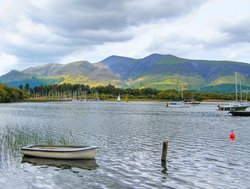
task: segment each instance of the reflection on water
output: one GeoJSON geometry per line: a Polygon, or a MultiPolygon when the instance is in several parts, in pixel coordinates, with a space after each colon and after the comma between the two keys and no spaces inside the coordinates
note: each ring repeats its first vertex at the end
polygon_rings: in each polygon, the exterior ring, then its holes
{"type": "Polygon", "coordinates": [[[90,170],[95,170],[98,166],[98,165],[94,159],[92,160],[65,160],[57,159],[39,158],[23,156],[22,159],[22,163],[29,163],[36,166],[46,165],[50,166],[54,166],[56,167],[65,169],[78,168],[90,170]]]}
{"type": "Polygon", "coordinates": [[[178,109],[167,109],[164,103],[132,102],[127,103],[103,102],[90,102],[76,103],[67,102],[63,103],[22,103],[0,104],[0,184],[4,184],[5,188],[108,188],[219,188],[248,188],[250,184],[250,142],[249,138],[250,132],[250,117],[233,117],[225,112],[218,112],[216,105],[203,105],[194,108],[178,109]],[[95,162],[65,162],[33,158],[23,158],[19,148],[31,144],[58,145],[75,145],[100,146],[95,162]],[[162,141],[167,138],[172,141],[169,145],[168,156],[166,164],[161,164],[162,141]],[[231,142],[228,136],[232,128],[236,134],[236,140],[231,142]]]}
{"type": "Polygon", "coordinates": [[[161,172],[162,172],[162,173],[167,175],[167,162],[166,161],[162,161],[161,164],[162,168],[163,168],[161,172]]]}

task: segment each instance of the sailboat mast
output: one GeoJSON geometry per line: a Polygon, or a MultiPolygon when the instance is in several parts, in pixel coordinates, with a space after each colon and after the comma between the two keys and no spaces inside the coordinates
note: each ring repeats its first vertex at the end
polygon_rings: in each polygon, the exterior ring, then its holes
{"type": "Polygon", "coordinates": [[[237,90],[237,72],[235,72],[235,91],[236,97],[236,101],[238,101],[237,90]]]}
{"type": "Polygon", "coordinates": [[[246,102],[248,99],[248,87],[246,90],[246,102]]]}
{"type": "Polygon", "coordinates": [[[242,102],[242,92],[241,79],[240,81],[240,98],[242,102]]]}
{"type": "Polygon", "coordinates": [[[181,72],[180,70],[180,83],[181,97],[182,101],[184,97],[183,89],[183,85],[181,72]]]}
{"type": "Polygon", "coordinates": [[[181,90],[181,95],[182,101],[184,99],[184,95],[183,88],[181,90]]]}

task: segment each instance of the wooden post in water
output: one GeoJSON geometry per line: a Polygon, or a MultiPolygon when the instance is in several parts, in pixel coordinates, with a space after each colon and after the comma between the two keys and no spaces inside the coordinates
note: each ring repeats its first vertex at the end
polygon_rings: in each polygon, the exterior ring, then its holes
{"type": "Polygon", "coordinates": [[[169,141],[165,141],[163,142],[162,155],[161,160],[162,162],[166,162],[167,158],[168,144],[169,141]]]}

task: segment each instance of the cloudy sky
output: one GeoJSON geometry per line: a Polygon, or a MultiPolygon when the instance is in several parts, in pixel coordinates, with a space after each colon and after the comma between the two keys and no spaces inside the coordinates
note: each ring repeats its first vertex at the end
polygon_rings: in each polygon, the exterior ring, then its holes
{"type": "Polygon", "coordinates": [[[41,0],[37,1],[31,0],[0,0],[0,75],[14,69],[21,70],[28,67],[50,63],[66,63],[79,60],[87,60],[91,62],[97,62],[111,55],[118,55],[139,58],[146,56],[152,53],[171,54],[181,57],[195,59],[228,60],[241,61],[250,63],[250,0],[181,0],[177,1],[171,0],[41,0]]]}

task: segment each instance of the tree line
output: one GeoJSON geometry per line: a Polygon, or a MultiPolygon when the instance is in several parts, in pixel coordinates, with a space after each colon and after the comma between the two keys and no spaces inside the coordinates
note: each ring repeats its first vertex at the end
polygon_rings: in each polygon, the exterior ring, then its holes
{"type": "Polygon", "coordinates": [[[0,103],[11,102],[23,101],[24,99],[28,97],[27,93],[24,90],[18,89],[14,87],[9,87],[3,84],[0,84],[0,103]]]}
{"type": "Polygon", "coordinates": [[[137,89],[127,88],[125,89],[116,87],[110,84],[106,86],[91,87],[87,85],[79,84],[68,84],[66,83],[64,84],[44,85],[31,88],[26,84],[25,87],[19,86],[19,88],[26,91],[31,97],[35,98],[40,97],[44,97],[52,99],[55,98],[59,99],[64,98],[62,99],[69,98],[99,98],[102,100],[115,99],[119,94],[124,99],[127,95],[131,99],[137,99],[160,100],[166,100],[170,101],[179,100],[196,100],[198,101],[214,99],[219,100],[235,100],[235,94],[223,94],[208,92],[196,92],[189,90],[180,91],[173,89],[162,90],[158,90],[150,88],[135,88],[137,89]]]}

